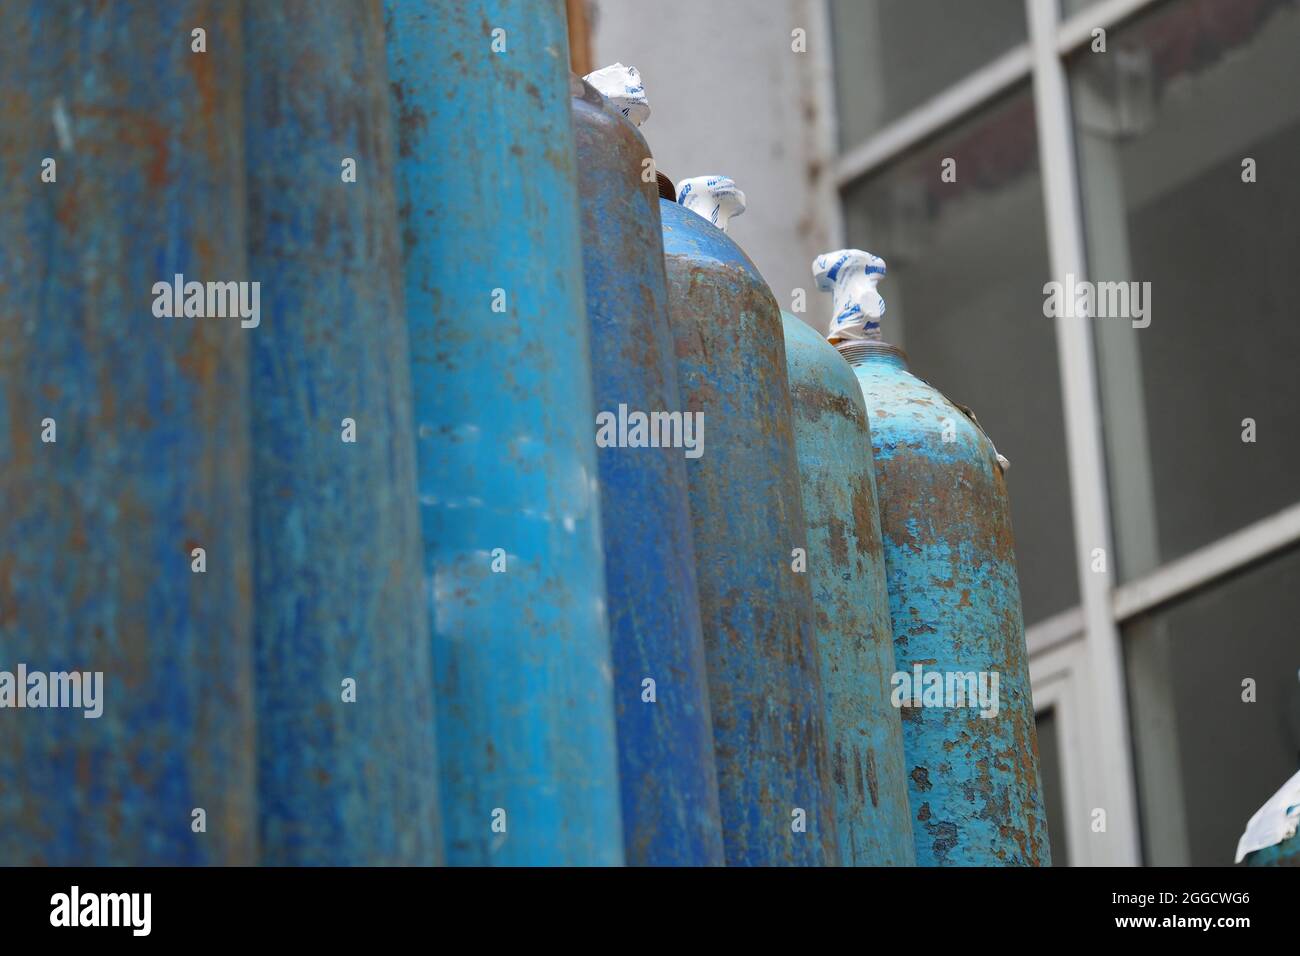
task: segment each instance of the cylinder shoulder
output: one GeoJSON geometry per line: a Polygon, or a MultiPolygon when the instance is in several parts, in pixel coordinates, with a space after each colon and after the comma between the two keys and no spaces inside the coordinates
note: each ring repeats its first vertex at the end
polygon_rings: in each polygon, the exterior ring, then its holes
{"type": "Polygon", "coordinates": [[[575,81],[580,84],[571,86],[571,111],[575,134],[581,151],[584,143],[589,142],[594,138],[603,144],[616,143],[622,152],[630,152],[640,157],[650,158],[652,154],[647,142],[638,129],[586,81],[575,81]]]}
{"type": "Polygon", "coordinates": [[[670,258],[677,257],[715,263],[720,267],[739,271],[747,275],[753,282],[767,288],[766,283],[758,269],[740,247],[722,231],[696,213],[675,202],[659,199],[665,254],[670,258]]]}
{"type": "Polygon", "coordinates": [[[871,361],[851,367],[866,403],[878,457],[891,455],[901,450],[912,449],[938,460],[965,460],[976,462],[1001,479],[993,443],[971,416],[934,386],[916,376],[905,368],[884,362],[871,361]]]}
{"type": "Polygon", "coordinates": [[[819,332],[790,312],[782,310],[781,314],[789,378],[792,389],[806,390],[811,389],[823,394],[833,396],[848,403],[844,410],[848,416],[866,421],[867,411],[862,389],[852,367],[844,358],[819,332]]]}

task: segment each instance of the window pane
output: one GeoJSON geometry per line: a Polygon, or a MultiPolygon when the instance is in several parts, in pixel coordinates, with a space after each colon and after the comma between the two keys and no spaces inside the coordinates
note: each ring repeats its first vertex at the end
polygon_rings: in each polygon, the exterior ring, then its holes
{"type": "Polygon", "coordinates": [[[1061,0],[1060,6],[1061,16],[1063,20],[1087,8],[1097,4],[1100,0],[1061,0]]]}
{"type": "Polygon", "coordinates": [[[1026,39],[1025,0],[982,0],[978,3],[955,3],[950,0],[830,0],[841,147],[855,146],[881,127],[919,105],[1026,39]]]}
{"type": "Polygon", "coordinates": [[[1128,318],[1094,318],[1120,574],[1127,580],[1300,500],[1296,474],[1300,467],[1300,377],[1294,372],[1300,337],[1294,306],[1300,299],[1296,218],[1300,205],[1300,177],[1294,173],[1300,149],[1300,8],[1284,0],[1232,3],[1187,0],[1169,4],[1109,35],[1107,54],[1079,53],[1069,62],[1092,280],[1150,283],[1149,327],[1135,328],[1128,318]],[[1243,182],[1243,159],[1254,160],[1258,182],[1243,182]],[[1255,442],[1243,442],[1246,418],[1254,421],[1255,442]]]}
{"type": "Polygon", "coordinates": [[[1136,620],[1123,629],[1146,864],[1151,865],[1231,865],[1238,839],[1250,817],[1300,766],[1300,650],[1295,623],[1300,617],[1300,550],[1295,550],[1170,608],[1136,620]],[[1243,702],[1243,680],[1255,681],[1255,702],[1243,702]]]}
{"type": "Polygon", "coordinates": [[[1050,846],[1053,866],[1070,866],[1065,839],[1066,825],[1063,796],[1063,781],[1057,723],[1054,709],[1049,708],[1036,714],[1036,725],[1039,750],[1039,764],[1044,801],[1048,825],[1050,846]]]}
{"type": "Polygon", "coordinates": [[[908,351],[913,371],[953,399],[971,407],[998,448],[1012,463],[1008,478],[1026,623],[1030,624],[1077,604],[1077,587],[1054,326],[1044,317],[1042,287],[1047,280],[1048,266],[1032,99],[1026,87],[844,193],[848,242],[884,257],[889,275],[880,287],[888,306],[884,337],[908,351]],[[941,181],[943,159],[955,159],[956,182],[941,181]]]}

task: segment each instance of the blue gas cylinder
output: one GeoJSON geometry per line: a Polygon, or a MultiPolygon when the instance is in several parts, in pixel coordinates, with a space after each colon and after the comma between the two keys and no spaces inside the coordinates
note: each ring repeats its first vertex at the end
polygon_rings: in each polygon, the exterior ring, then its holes
{"type": "Polygon", "coordinates": [[[875,286],[886,270],[883,260],[859,250],[843,250],[818,257],[812,268],[820,288],[834,293],[829,339],[853,365],[870,421],[897,668],[891,686],[891,700],[901,711],[916,856],[919,865],[1048,865],[1049,847],[1039,780],[1034,714],[1004,470],[1006,465],[972,415],[910,372],[904,352],[879,338],[884,305],[875,286]]]}
{"type": "Polygon", "coordinates": [[[260,858],[273,865],[427,865],[440,861],[432,665],[421,575],[409,361],[402,305],[402,261],[393,181],[395,152],[387,99],[383,22],[378,5],[326,0],[297,8],[271,3],[248,5],[244,42],[249,274],[260,282],[262,318],[250,331],[254,573],[260,858]]]}
{"type": "Polygon", "coordinates": [[[608,99],[589,83],[574,80],[572,107],[583,230],[583,261],[592,364],[607,597],[612,643],[625,854],[631,865],[721,865],[723,852],[686,473],[696,432],[680,401],[670,325],[656,178],[643,176],[650,150],[634,124],[649,113],[636,71],[617,63],[590,77],[609,93],[608,99]]]}
{"type": "Polygon", "coordinates": [[[1251,866],[1271,866],[1300,867],[1300,840],[1294,835],[1289,838],[1250,854],[1245,861],[1251,866]]]}
{"type": "Polygon", "coordinates": [[[391,101],[398,134],[397,190],[405,257],[405,305],[411,353],[425,582],[431,616],[442,806],[448,863],[481,865],[616,865],[623,862],[611,659],[606,615],[597,467],[565,21],[561,4],[498,1],[386,0],[391,101]]]}
{"type": "Polygon", "coordinates": [[[11,865],[247,865],[255,862],[256,839],[252,648],[247,357],[253,330],[223,308],[208,309],[213,284],[246,283],[239,6],[201,0],[107,6],[33,0],[6,4],[0,36],[0,460],[0,862],[11,865]],[[207,53],[192,52],[191,29],[204,26],[207,53]]]}
{"type": "Polygon", "coordinates": [[[846,865],[914,865],[915,859],[908,806],[900,712],[890,704],[891,678],[895,668],[888,594],[868,418],[859,385],[850,365],[817,331],[791,313],[781,313],[807,536],[807,570],[812,588],[826,728],[834,784],[841,864],[846,865]]]}
{"type": "Polygon", "coordinates": [[[687,467],[727,865],[836,864],[839,860],[809,580],[799,565],[807,547],[779,307],[757,269],[724,231],[729,217],[743,207],[743,195],[726,177],[702,177],[680,183],[677,192],[686,205],[660,200],[678,380],[687,411],[701,415],[704,443],[687,467]]]}
{"type": "Polygon", "coordinates": [[[1297,832],[1300,827],[1300,772],[1296,772],[1252,817],[1239,841],[1236,859],[1238,863],[1244,859],[1249,866],[1300,867],[1300,836],[1297,832]]]}

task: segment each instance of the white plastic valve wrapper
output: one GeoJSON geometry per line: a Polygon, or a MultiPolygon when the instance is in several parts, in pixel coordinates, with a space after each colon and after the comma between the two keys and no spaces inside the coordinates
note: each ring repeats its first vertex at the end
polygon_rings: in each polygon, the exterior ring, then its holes
{"type": "Polygon", "coordinates": [[[858,249],[841,249],[818,256],[813,262],[812,271],[819,290],[832,293],[832,317],[826,337],[832,344],[857,341],[877,341],[881,340],[880,319],[885,315],[885,303],[877,288],[878,281],[886,275],[886,263],[882,258],[858,249]]]}
{"type": "Polygon", "coordinates": [[[639,72],[636,68],[616,63],[587,74],[584,78],[635,126],[640,127],[648,118],[651,111],[639,72]]]}
{"type": "Polygon", "coordinates": [[[693,177],[681,180],[676,186],[679,204],[705,218],[725,233],[731,218],[743,214],[746,208],[746,197],[731,178],[719,175],[693,177]]]}
{"type": "Polygon", "coordinates": [[[1249,853],[1264,849],[1294,836],[1300,826],[1300,772],[1296,772],[1251,818],[1239,840],[1234,862],[1241,862],[1249,853]]]}

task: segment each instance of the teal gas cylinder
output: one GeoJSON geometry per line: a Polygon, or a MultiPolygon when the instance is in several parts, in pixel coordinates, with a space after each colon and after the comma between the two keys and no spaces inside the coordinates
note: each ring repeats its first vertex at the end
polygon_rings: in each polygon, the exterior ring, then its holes
{"type": "Polygon", "coordinates": [[[743,194],[724,176],[685,180],[677,190],[685,206],[663,198],[660,203],[677,374],[685,407],[703,424],[701,454],[687,465],[726,862],[730,865],[836,864],[839,859],[809,577],[798,569],[796,551],[807,548],[779,307],[756,268],[724,231],[729,217],[743,208],[743,194]]]}
{"type": "Polygon", "coordinates": [[[852,367],[817,331],[790,313],[782,313],[787,367],[807,535],[807,571],[812,589],[826,728],[835,794],[841,862],[845,865],[913,865],[915,860],[909,815],[900,715],[890,702],[890,682],[894,669],[892,632],[867,411],[852,367]]]}
{"type": "Polygon", "coordinates": [[[870,419],[897,670],[891,682],[891,702],[900,708],[917,864],[924,865],[1048,865],[1049,845],[1039,781],[1036,738],[1021,607],[1004,472],[1006,465],[972,415],[910,372],[904,352],[879,338],[884,306],[875,286],[886,270],[883,260],[859,250],[843,250],[819,256],[812,267],[820,289],[833,292],[833,315],[828,336],[853,366],[870,419]]]}

